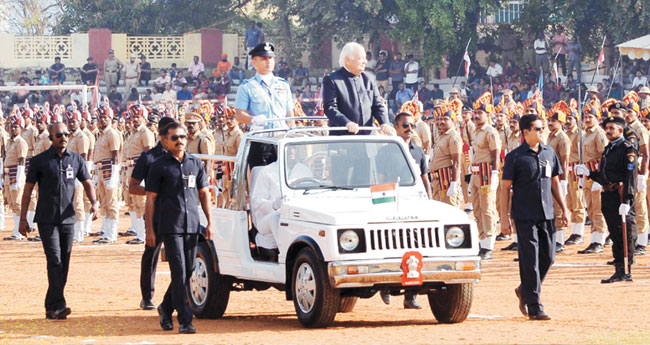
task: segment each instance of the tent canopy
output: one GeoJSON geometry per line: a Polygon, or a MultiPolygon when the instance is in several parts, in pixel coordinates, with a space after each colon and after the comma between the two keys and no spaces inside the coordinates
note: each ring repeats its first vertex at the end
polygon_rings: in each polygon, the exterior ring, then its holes
{"type": "Polygon", "coordinates": [[[621,54],[627,56],[631,59],[642,59],[646,61],[650,60],[650,35],[646,35],[641,37],[622,43],[616,46],[619,50],[621,54]]]}

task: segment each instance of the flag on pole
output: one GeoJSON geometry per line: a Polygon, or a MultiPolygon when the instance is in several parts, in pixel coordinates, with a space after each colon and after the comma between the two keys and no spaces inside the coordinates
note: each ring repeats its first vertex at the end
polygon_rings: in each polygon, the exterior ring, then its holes
{"type": "Polygon", "coordinates": [[[596,73],[599,75],[600,75],[599,68],[602,64],[604,64],[605,59],[604,54],[604,46],[606,38],[605,36],[603,39],[603,41],[601,47],[601,49],[597,59],[596,73]]]}
{"type": "Polygon", "coordinates": [[[371,195],[372,197],[372,201],[373,205],[376,204],[395,202],[397,201],[396,195],[397,183],[390,183],[388,184],[374,185],[370,186],[371,195]]]}
{"type": "Polygon", "coordinates": [[[535,94],[537,94],[538,91],[539,93],[541,98],[543,98],[544,78],[543,70],[540,74],[538,82],[537,89],[538,89],[535,94]]]}
{"type": "Polygon", "coordinates": [[[465,76],[468,77],[471,64],[470,56],[469,55],[467,50],[466,50],[463,58],[465,62],[465,76]]]}

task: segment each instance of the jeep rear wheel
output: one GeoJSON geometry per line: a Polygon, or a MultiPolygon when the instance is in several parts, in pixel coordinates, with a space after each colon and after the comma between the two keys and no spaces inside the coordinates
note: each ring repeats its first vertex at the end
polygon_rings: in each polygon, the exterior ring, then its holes
{"type": "Polygon", "coordinates": [[[341,297],[340,300],[339,305],[338,312],[347,313],[352,312],[358,300],[358,297],[353,296],[350,296],[346,297],[341,297]]]}
{"type": "Polygon", "coordinates": [[[330,287],[328,276],[323,264],[318,260],[312,250],[308,248],[304,248],[297,255],[292,272],[292,284],[294,305],[298,319],[303,326],[311,328],[320,328],[329,326],[333,321],[337,312],[339,307],[340,297],[339,291],[330,287]]]}
{"type": "Polygon", "coordinates": [[[209,246],[206,242],[199,243],[193,271],[189,281],[187,292],[190,308],[197,317],[203,319],[214,319],[222,317],[228,305],[230,290],[232,284],[230,280],[215,271],[213,262],[212,253],[209,246]]]}
{"type": "Polygon", "coordinates": [[[473,296],[473,284],[469,283],[463,284],[450,284],[446,286],[446,289],[430,293],[428,295],[429,304],[436,319],[441,323],[458,323],[464,321],[467,317],[471,308],[473,296]]]}

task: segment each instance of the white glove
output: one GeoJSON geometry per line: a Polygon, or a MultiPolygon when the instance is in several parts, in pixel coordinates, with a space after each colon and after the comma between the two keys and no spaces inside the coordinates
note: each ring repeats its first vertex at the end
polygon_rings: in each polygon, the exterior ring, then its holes
{"type": "Polygon", "coordinates": [[[454,181],[451,181],[449,187],[446,193],[446,195],[449,197],[456,196],[458,193],[458,182],[454,181]]]}
{"type": "Polygon", "coordinates": [[[120,166],[119,164],[114,164],[112,165],[111,166],[111,176],[109,180],[106,184],[106,188],[111,190],[117,188],[119,180],[120,166]]]}
{"type": "Polygon", "coordinates": [[[648,177],[647,175],[638,175],[637,178],[637,189],[638,191],[642,191],[646,190],[648,177]]]}
{"type": "Polygon", "coordinates": [[[491,173],[491,180],[490,191],[495,191],[498,189],[499,181],[499,172],[496,170],[492,170],[491,173]]]}
{"type": "Polygon", "coordinates": [[[580,176],[589,176],[590,172],[586,165],[582,164],[579,164],[574,167],[574,171],[575,175],[580,176]]]}
{"type": "Polygon", "coordinates": [[[593,184],[591,188],[591,191],[600,191],[602,190],[602,186],[597,182],[593,182],[593,184]]]}
{"type": "Polygon", "coordinates": [[[281,198],[277,198],[273,203],[272,206],[273,210],[278,210],[281,206],[281,202],[282,202],[281,198]]]}
{"type": "Polygon", "coordinates": [[[253,126],[264,127],[266,126],[268,122],[266,117],[263,115],[257,115],[259,116],[254,116],[251,122],[251,123],[253,126]]]}
{"type": "Polygon", "coordinates": [[[17,166],[16,179],[16,183],[15,183],[10,186],[10,190],[14,191],[15,190],[19,189],[19,188],[23,183],[23,182],[25,175],[25,166],[23,165],[19,165],[17,166]]]}
{"type": "Polygon", "coordinates": [[[625,203],[621,203],[619,207],[619,215],[624,216],[626,216],[630,210],[630,205],[629,205],[625,203]]]}
{"type": "Polygon", "coordinates": [[[565,196],[568,194],[568,181],[566,180],[560,180],[560,184],[562,195],[565,196]]]}

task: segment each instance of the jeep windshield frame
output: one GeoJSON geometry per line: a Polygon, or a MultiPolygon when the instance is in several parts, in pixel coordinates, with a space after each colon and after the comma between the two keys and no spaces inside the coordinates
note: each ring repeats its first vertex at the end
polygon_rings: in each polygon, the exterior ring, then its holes
{"type": "Polygon", "coordinates": [[[283,185],[292,190],[352,190],[358,188],[368,188],[373,185],[393,183],[399,182],[400,186],[407,187],[416,185],[417,180],[413,169],[412,160],[403,143],[389,137],[376,137],[354,138],[342,140],[339,135],[328,140],[323,139],[290,141],[285,143],[282,148],[281,159],[283,163],[283,185]]]}

